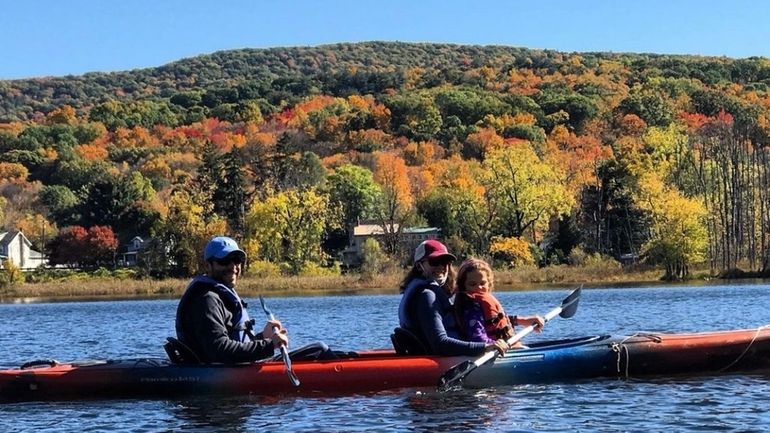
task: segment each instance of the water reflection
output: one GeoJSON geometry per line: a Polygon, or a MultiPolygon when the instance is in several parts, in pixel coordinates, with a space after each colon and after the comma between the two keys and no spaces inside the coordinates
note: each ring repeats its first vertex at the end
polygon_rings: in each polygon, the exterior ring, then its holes
{"type": "Polygon", "coordinates": [[[200,431],[213,431],[217,429],[224,432],[238,432],[245,431],[246,421],[251,411],[240,404],[233,404],[224,400],[220,402],[210,399],[197,399],[178,402],[170,408],[171,415],[177,420],[179,425],[183,425],[187,428],[194,429],[200,431]]]}
{"type": "Polygon", "coordinates": [[[493,429],[498,422],[506,418],[507,407],[502,403],[505,399],[498,398],[493,391],[486,390],[480,391],[458,390],[447,392],[419,392],[406,398],[406,408],[412,415],[405,419],[415,431],[432,431],[453,432],[486,431],[493,429]]]}
{"type": "MultiPolygon", "coordinates": [[[[175,423],[187,430],[221,432],[286,431],[298,432],[343,431],[336,428],[329,430],[317,428],[319,420],[316,407],[324,401],[320,399],[283,396],[235,396],[231,397],[213,396],[203,396],[196,398],[169,401],[168,413],[175,419],[175,423]]],[[[343,415],[343,419],[355,419],[359,412],[352,411],[352,413],[343,415]]],[[[343,405],[344,413],[349,409],[343,405]]]]}

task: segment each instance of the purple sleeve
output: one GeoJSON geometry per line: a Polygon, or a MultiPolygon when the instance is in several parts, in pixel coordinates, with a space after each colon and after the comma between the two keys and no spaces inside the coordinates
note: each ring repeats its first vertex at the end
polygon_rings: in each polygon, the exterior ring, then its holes
{"type": "Polygon", "coordinates": [[[488,343],[492,343],[495,341],[489,338],[484,327],[484,318],[482,309],[477,303],[473,302],[463,311],[462,318],[466,329],[471,341],[488,343]]]}
{"type": "Polygon", "coordinates": [[[457,355],[470,356],[477,356],[483,353],[485,348],[485,344],[480,342],[473,342],[460,340],[449,336],[444,325],[441,310],[436,299],[436,295],[430,290],[425,290],[415,296],[416,308],[416,317],[423,332],[430,346],[432,353],[444,356],[453,356],[457,355]]]}

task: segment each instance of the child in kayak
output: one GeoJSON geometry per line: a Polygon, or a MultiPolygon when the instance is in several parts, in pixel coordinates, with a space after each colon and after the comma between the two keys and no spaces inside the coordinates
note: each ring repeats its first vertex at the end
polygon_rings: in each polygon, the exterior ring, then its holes
{"type": "Polygon", "coordinates": [[[461,338],[461,334],[450,298],[455,288],[453,263],[457,258],[448,252],[447,246],[435,239],[429,239],[419,244],[415,250],[413,266],[402,282],[400,290],[403,294],[399,306],[399,328],[411,332],[420,342],[428,354],[443,356],[479,356],[486,352],[495,350],[502,354],[509,349],[508,344],[501,340],[490,342],[471,341],[461,338]]]}
{"type": "MultiPolygon", "coordinates": [[[[458,271],[456,283],[456,290],[455,309],[460,326],[468,339],[487,343],[499,340],[507,340],[514,335],[514,326],[520,325],[525,326],[533,325],[538,333],[544,324],[543,318],[539,316],[508,316],[500,303],[493,295],[494,281],[493,271],[488,263],[483,260],[471,258],[463,262],[458,271]]],[[[525,348],[518,341],[512,348],[525,348]]]]}

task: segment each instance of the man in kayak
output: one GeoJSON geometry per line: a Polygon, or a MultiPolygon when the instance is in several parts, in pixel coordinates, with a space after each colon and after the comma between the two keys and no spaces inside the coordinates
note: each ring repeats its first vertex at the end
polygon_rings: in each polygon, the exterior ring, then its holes
{"type": "Polygon", "coordinates": [[[478,356],[487,351],[497,350],[502,354],[510,347],[502,338],[490,343],[465,341],[461,339],[450,299],[454,285],[454,271],[451,264],[456,260],[454,255],[450,254],[445,245],[436,240],[426,240],[417,247],[414,254],[414,265],[401,283],[400,290],[403,294],[399,307],[399,317],[400,327],[412,332],[432,354],[447,356],[463,355],[468,356],[478,356]]]}
{"type": "Polygon", "coordinates": [[[219,236],[210,240],[204,250],[203,256],[207,271],[206,275],[199,276],[193,279],[183,295],[177,308],[176,325],[177,338],[191,349],[202,363],[228,363],[249,362],[270,357],[274,354],[274,350],[282,345],[288,345],[288,336],[278,320],[268,320],[261,332],[255,335],[253,331],[254,320],[250,319],[244,303],[234,289],[246,259],[246,253],[240,249],[235,241],[229,237],[219,236]],[[277,327],[278,333],[273,331],[273,327],[277,327]]]}

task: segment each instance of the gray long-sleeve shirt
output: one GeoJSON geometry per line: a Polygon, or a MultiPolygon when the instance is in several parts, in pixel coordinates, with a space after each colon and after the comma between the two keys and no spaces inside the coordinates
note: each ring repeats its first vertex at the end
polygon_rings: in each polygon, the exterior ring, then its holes
{"type": "Polygon", "coordinates": [[[199,284],[193,284],[182,298],[178,307],[176,323],[177,338],[193,350],[203,363],[227,363],[250,362],[270,357],[275,353],[272,342],[263,338],[260,332],[255,340],[242,342],[231,338],[231,331],[235,325],[233,313],[227,309],[224,302],[215,291],[207,290],[199,284]]]}

